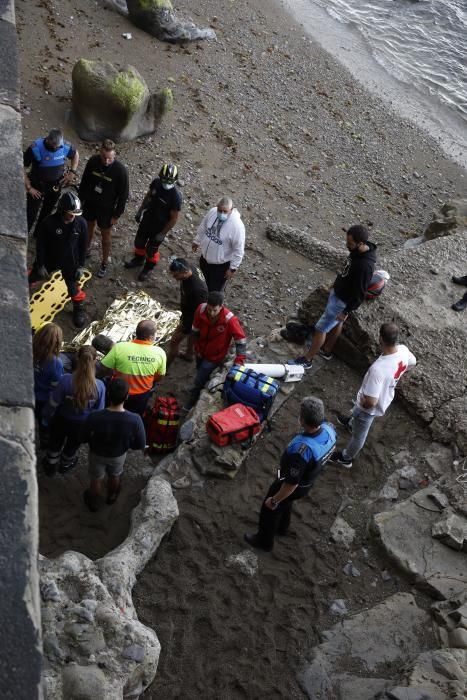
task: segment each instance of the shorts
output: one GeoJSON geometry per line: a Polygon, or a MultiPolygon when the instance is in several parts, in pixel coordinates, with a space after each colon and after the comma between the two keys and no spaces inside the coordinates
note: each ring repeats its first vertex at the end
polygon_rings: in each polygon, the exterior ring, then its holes
{"type": "Polygon", "coordinates": [[[123,472],[124,465],[126,458],[126,453],[117,457],[106,457],[98,455],[90,451],[89,454],[89,474],[92,479],[99,480],[104,479],[105,475],[112,477],[119,477],[123,472]]]}
{"type": "Polygon", "coordinates": [[[98,226],[101,230],[110,228],[112,226],[111,219],[114,215],[113,211],[108,209],[104,209],[100,207],[96,204],[92,203],[87,204],[85,203],[83,207],[83,216],[87,222],[96,221],[98,226]]]}
{"type": "Polygon", "coordinates": [[[341,322],[337,320],[337,316],[343,312],[347,304],[335,295],[334,290],[331,290],[325,309],[323,313],[315,325],[315,329],[323,333],[328,333],[341,322]]]}

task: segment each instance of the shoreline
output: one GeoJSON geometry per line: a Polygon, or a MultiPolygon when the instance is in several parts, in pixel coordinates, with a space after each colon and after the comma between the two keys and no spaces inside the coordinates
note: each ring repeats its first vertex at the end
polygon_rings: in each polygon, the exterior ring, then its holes
{"type": "Polygon", "coordinates": [[[435,98],[416,89],[412,92],[409,86],[396,78],[380,65],[358,31],[333,18],[323,9],[309,0],[276,0],[286,12],[302,25],[304,30],[327,52],[352,74],[353,78],[359,82],[374,95],[383,100],[389,108],[402,118],[409,119],[439,142],[446,155],[467,169],[467,124],[451,110],[435,98]]]}

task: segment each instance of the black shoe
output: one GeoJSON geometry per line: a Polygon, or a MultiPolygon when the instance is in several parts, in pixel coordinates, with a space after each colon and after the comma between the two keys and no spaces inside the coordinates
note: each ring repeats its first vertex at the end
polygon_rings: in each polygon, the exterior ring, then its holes
{"type": "Polygon", "coordinates": [[[345,415],[340,413],[337,413],[337,420],[340,425],[344,426],[349,433],[352,434],[351,417],[345,415]]]}
{"type": "Polygon", "coordinates": [[[72,459],[62,459],[59,469],[60,474],[65,474],[75,467],[78,461],[78,457],[77,456],[72,459]]]}
{"type": "Polygon", "coordinates": [[[467,307],[467,298],[463,298],[458,301],[453,304],[452,304],[451,308],[456,311],[459,312],[465,310],[467,307]]]}
{"type": "Polygon", "coordinates": [[[319,352],[319,354],[324,360],[329,361],[333,358],[333,353],[329,352],[326,352],[322,347],[319,352]]]}
{"type": "Polygon", "coordinates": [[[114,504],[118,498],[119,495],[121,490],[121,489],[120,485],[117,490],[112,492],[109,492],[107,496],[106,502],[109,506],[110,505],[114,504]]]}
{"type": "Polygon", "coordinates": [[[81,306],[74,306],[73,311],[72,318],[74,326],[79,329],[84,327],[86,323],[86,317],[83,310],[81,306]]]}
{"type": "Polygon", "coordinates": [[[256,548],[258,548],[268,552],[272,551],[273,547],[271,546],[264,546],[261,542],[259,537],[257,534],[253,534],[245,533],[244,536],[244,540],[250,545],[256,548]]]}
{"type": "Polygon", "coordinates": [[[101,265],[98,271],[97,272],[97,277],[102,278],[106,276],[107,272],[107,265],[103,263],[101,263],[101,265]]]}
{"type": "Polygon", "coordinates": [[[130,261],[126,261],[123,266],[127,269],[130,269],[139,267],[144,264],[146,258],[138,256],[134,256],[130,261]]]}
{"type": "Polygon", "coordinates": [[[343,466],[348,469],[352,468],[352,460],[347,460],[343,458],[342,453],[341,451],[336,451],[330,456],[329,461],[336,464],[343,466]]]}
{"type": "Polygon", "coordinates": [[[47,457],[44,457],[42,461],[42,465],[44,473],[48,476],[51,477],[55,475],[56,471],[56,464],[51,464],[48,459],[47,457]]]}
{"type": "Polygon", "coordinates": [[[87,489],[83,494],[83,499],[86,505],[91,512],[96,512],[100,509],[101,499],[95,496],[87,489]]]}
{"type": "Polygon", "coordinates": [[[466,286],[467,286],[467,275],[463,275],[465,276],[458,276],[460,277],[452,276],[452,282],[453,282],[459,285],[466,286]]]}
{"type": "Polygon", "coordinates": [[[151,275],[152,269],[144,269],[143,267],[143,269],[138,276],[137,280],[143,282],[147,280],[150,275],[151,275]]]}

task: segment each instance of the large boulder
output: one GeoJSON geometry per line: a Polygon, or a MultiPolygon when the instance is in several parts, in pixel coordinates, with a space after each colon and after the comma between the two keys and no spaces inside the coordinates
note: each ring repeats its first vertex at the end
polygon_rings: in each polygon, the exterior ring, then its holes
{"type": "Polygon", "coordinates": [[[171,89],[163,89],[151,95],[144,79],[134,67],[130,66],[121,67],[106,61],[79,59],[72,70],[73,102],[72,120],[79,135],[83,140],[93,141],[110,138],[117,142],[128,141],[155,131],[164,114],[172,108],[173,98],[171,89]]]}
{"type": "Polygon", "coordinates": [[[174,42],[216,38],[215,32],[209,28],[199,28],[191,22],[179,21],[174,13],[172,4],[170,0],[127,0],[128,13],[131,20],[135,25],[162,41],[174,42]]]}
{"type": "Polygon", "coordinates": [[[438,237],[449,235],[457,230],[462,229],[467,233],[467,199],[456,199],[449,202],[445,203],[441,209],[440,214],[435,215],[425,231],[425,237],[428,241],[438,237]]]}

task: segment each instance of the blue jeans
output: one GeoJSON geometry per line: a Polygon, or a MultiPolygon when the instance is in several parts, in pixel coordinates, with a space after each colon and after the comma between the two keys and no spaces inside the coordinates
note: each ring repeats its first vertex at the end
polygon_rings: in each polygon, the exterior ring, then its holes
{"type": "Polygon", "coordinates": [[[222,363],[217,363],[211,362],[197,355],[196,360],[196,366],[197,370],[194,381],[194,385],[190,390],[188,406],[191,407],[195,405],[199,398],[201,391],[205,385],[214,369],[218,367],[222,363]]]}
{"type": "Polygon", "coordinates": [[[331,289],[325,309],[323,313],[315,325],[315,328],[323,333],[328,333],[337,325],[343,321],[337,321],[337,316],[343,312],[346,306],[346,302],[342,301],[334,292],[335,291],[331,289]]]}
{"type": "Polygon", "coordinates": [[[366,441],[369,431],[376,416],[368,414],[356,404],[352,410],[352,415],[350,423],[352,430],[352,436],[348,444],[342,451],[342,457],[346,460],[351,460],[356,457],[356,456],[363,447],[366,441]]]}

